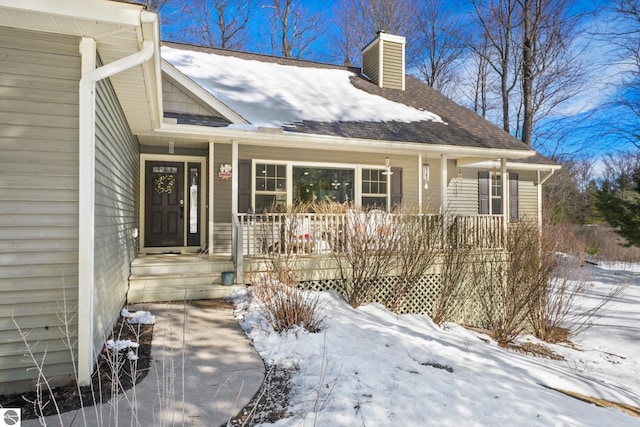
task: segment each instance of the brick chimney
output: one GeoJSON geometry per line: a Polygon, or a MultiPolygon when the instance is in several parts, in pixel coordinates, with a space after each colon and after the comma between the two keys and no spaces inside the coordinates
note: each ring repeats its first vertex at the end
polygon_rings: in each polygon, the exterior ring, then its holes
{"type": "Polygon", "coordinates": [[[388,34],[384,32],[378,32],[375,39],[362,49],[362,72],[372,81],[382,88],[390,88],[394,89],[405,90],[405,46],[406,42],[405,37],[388,34]]]}

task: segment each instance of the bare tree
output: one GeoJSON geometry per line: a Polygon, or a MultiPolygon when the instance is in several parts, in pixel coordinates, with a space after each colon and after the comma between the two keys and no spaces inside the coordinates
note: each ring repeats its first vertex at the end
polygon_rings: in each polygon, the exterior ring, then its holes
{"type": "Polygon", "coordinates": [[[499,0],[493,1],[473,0],[474,11],[477,22],[489,48],[485,50],[485,46],[481,45],[482,49],[472,45],[476,54],[484,58],[493,71],[499,76],[500,84],[500,93],[502,108],[502,128],[509,133],[511,128],[510,115],[510,105],[511,93],[517,85],[520,68],[518,55],[513,53],[517,46],[513,40],[517,38],[518,26],[516,7],[517,0],[499,0]]]}
{"type": "Polygon", "coordinates": [[[615,30],[609,35],[621,48],[621,59],[626,65],[627,71],[622,81],[618,98],[615,102],[620,107],[623,114],[618,119],[612,132],[631,142],[636,148],[640,149],[640,96],[640,0],[615,0],[614,9],[617,19],[615,30]]]}
{"type": "Polygon", "coordinates": [[[172,39],[187,41],[211,47],[230,49],[243,49],[245,45],[248,26],[252,11],[251,1],[226,0],[193,0],[184,3],[178,11],[181,18],[172,24],[173,31],[171,35],[172,39]]]}
{"type": "Polygon", "coordinates": [[[148,10],[156,12],[160,12],[164,6],[170,2],[170,0],[144,0],[143,4],[146,8],[148,10]]]}
{"type": "Polygon", "coordinates": [[[374,38],[376,33],[380,31],[406,37],[407,41],[407,56],[408,62],[417,56],[418,44],[414,42],[418,33],[418,24],[415,0],[339,0],[334,7],[334,21],[338,31],[335,41],[337,59],[347,64],[357,64],[360,60],[360,51],[374,38]]]}
{"type": "Polygon", "coordinates": [[[271,52],[286,58],[302,58],[308,54],[311,46],[322,34],[324,25],[324,18],[319,14],[313,14],[292,0],[272,0],[272,4],[264,8],[269,11],[269,17],[271,25],[271,52]]]}
{"type": "Polygon", "coordinates": [[[444,9],[442,1],[424,2],[423,7],[418,16],[419,27],[417,43],[424,49],[423,55],[419,55],[418,69],[423,80],[435,89],[446,94],[458,82],[458,64],[464,56],[466,49],[465,35],[462,29],[462,22],[450,12],[444,9]]]}
{"type": "Polygon", "coordinates": [[[595,199],[594,162],[592,158],[575,156],[571,158],[555,158],[558,162],[562,164],[562,168],[555,173],[543,187],[544,209],[543,215],[546,222],[552,224],[567,223],[584,224],[591,223],[596,215],[595,210],[595,199]]]}
{"type": "Polygon", "coordinates": [[[489,64],[487,58],[488,44],[487,37],[483,35],[481,38],[482,40],[478,47],[477,53],[474,57],[476,73],[473,96],[473,110],[483,118],[486,118],[487,112],[489,108],[488,100],[489,80],[489,64]]]}
{"type": "Polygon", "coordinates": [[[579,58],[581,52],[572,46],[581,16],[571,12],[573,5],[572,0],[518,0],[522,16],[522,72],[521,76],[522,88],[522,101],[521,140],[529,146],[535,145],[533,139],[537,122],[550,115],[555,108],[581,91],[585,69],[579,58]]]}
{"type": "Polygon", "coordinates": [[[575,13],[572,0],[474,0],[475,14],[480,30],[488,40],[489,51],[482,53],[482,44],[475,47],[476,54],[483,56],[500,79],[499,95],[502,101],[502,121],[503,129],[514,134],[529,146],[536,146],[536,130],[539,123],[553,114],[559,106],[579,93],[582,89],[585,73],[585,66],[579,59],[581,52],[573,46],[582,15],[575,13]]]}

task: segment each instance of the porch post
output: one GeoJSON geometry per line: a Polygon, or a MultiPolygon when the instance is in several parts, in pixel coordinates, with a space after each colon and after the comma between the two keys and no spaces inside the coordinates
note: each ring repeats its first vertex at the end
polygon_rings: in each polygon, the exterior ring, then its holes
{"type": "Polygon", "coordinates": [[[441,158],[441,214],[446,215],[447,213],[447,207],[448,203],[447,196],[448,176],[447,155],[442,153],[441,158]]]}
{"type": "Polygon", "coordinates": [[[232,215],[238,215],[238,181],[238,142],[234,140],[232,143],[232,198],[232,215]]]}
{"type": "Polygon", "coordinates": [[[538,227],[540,231],[542,227],[542,192],[541,177],[541,173],[539,169],[537,172],[536,170],[537,176],[537,180],[536,178],[537,186],[537,217],[538,227]]]}
{"type": "Polygon", "coordinates": [[[214,145],[215,145],[213,141],[209,141],[209,155],[208,182],[208,200],[209,198],[207,217],[208,215],[208,225],[207,229],[208,231],[207,242],[208,252],[211,256],[213,253],[214,231],[214,210],[215,204],[214,193],[215,195],[214,188],[215,165],[214,158],[215,160],[214,145]]]}
{"type": "Polygon", "coordinates": [[[509,216],[509,191],[508,184],[509,184],[507,168],[507,158],[501,158],[501,167],[502,203],[503,227],[505,239],[508,226],[509,216]]]}

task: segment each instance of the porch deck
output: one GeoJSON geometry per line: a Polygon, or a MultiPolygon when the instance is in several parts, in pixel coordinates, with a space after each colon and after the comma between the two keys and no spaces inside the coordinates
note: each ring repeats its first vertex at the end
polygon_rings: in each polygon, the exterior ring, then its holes
{"type": "Polygon", "coordinates": [[[222,285],[222,272],[235,272],[235,266],[230,256],[217,256],[182,253],[180,254],[166,254],[140,255],[131,263],[131,274],[129,280],[129,290],[127,296],[128,303],[176,301],[186,301],[204,299],[224,298],[235,290],[244,287],[235,283],[228,285],[222,285]]]}

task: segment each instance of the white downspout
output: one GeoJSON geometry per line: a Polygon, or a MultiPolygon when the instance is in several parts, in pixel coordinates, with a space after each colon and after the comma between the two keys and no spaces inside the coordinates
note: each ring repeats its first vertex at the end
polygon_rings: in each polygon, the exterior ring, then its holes
{"type": "Polygon", "coordinates": [[[131,55],[95,69],[96,59],[96,41],[91,38],[82,38],[80,45],[82,64],[82,76],[79,83],[79,201],[78,272],[78,382],[80,386],[89,385],[94,364],[94,297],[94,254],[95,200],[95,86],[97,82],[145,62],[154,55],[154,42],[149,40],[145,41],[141,50],[131,55]]]}
{"type": "Polygon", "coordinates": [[[447,155],[442,153],[441,158],[441,190],[440,188],[441,194],[441,214],[445,215],[449,215],[448,208],[447,192],[448,184],[448,170],[447,155]]]}
{"type": "Polygon", "coordinates": [[[507,162],[507,158],[501,158],[501,171],[502,201],[502,205],[503,227],[504,235],[506,238],[507,234],[509,221],[509,196],[507,162]]]}
{"type": "Polygon", "coordinates": [[[423,165],[423,156],[421,153],[418,155],[417,162],[418,184],[418,198],[419,214],[423,214],[423,194],[424,190],[423,171],[424,166],[423,165]]]}

